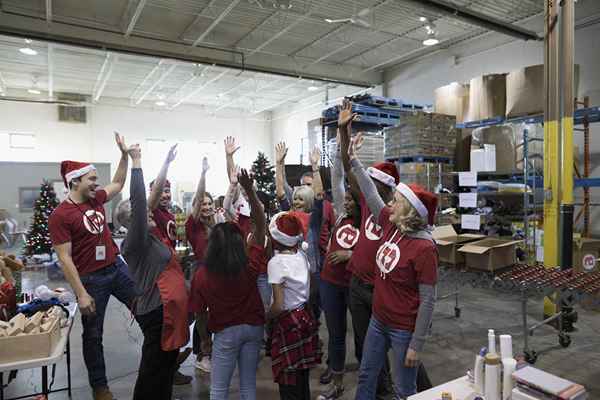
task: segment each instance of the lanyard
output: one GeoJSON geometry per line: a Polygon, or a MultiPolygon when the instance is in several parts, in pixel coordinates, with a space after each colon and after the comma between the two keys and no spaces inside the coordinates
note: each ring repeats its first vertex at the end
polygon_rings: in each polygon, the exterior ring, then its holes
{"type": "MultiPolygon", "coordinates": [[[[73,201],[69,195],[68,199],[72,204],[76,206],[76,207],[83,216],[89,223],[97,233],[97,235],[101,235],[101,226],[98,225],[95,220],[93,220],[80,208],[78,204],[73,201]]],[[[92,208],[94,211],[96,210],[92,208]]]]}

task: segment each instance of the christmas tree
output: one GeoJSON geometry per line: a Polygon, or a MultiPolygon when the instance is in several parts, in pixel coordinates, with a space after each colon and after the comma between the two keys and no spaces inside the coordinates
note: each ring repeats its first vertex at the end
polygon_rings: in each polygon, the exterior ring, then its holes
{"type": "Polygon", "coordinates": [[[35,203],[34,213],[31,226],[26,236],[24,254],[28,256],[43,254],[50,254],[52,250],[52,246],[49,234],[48,223],[49,216],[58,204],[58,200],[52,186],[49,182],[44,181],[41,186],[39,196],[35,203]]]}
{"type": "Polygon", "coordinates": [[[276,207],[275,194],[275,175],[274,166],[270,164],[268,159],[263,152],[259,152],[257,158],[253,163],[251,170],[257,185],[258,192],[261,192],[269,198],[260,200],[268,204],[266,210],[269,216],[276,207]]]}

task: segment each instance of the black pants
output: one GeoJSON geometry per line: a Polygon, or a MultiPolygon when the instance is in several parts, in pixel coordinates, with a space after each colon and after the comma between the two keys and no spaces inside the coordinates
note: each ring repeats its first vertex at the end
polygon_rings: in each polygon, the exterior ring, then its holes
{"type": "Polygon", "coordinates": [[[296,372],[296,385],[287,385],[279,384],[279,391],[281,400],[311,400],[310,387],[310,370],[306,369],[304,370],[300,370],[296,372]]]}
{"type": "Polygon", "coordinates": [[[161,307],[149,313],[135,317],[144,335],[144,339],[138,377],[135,386],[133,400],[145,400],[149,399],[164,400],[170,400],[172,396],[173,377],[177,368],[176,361],[177,363],[178,350],[170,351],[166,352],[161,349],[161,339],[163,318],[162,305],[161,307]]]}
{"type": "MultiPolygon", "coordinates": [[[[355,354],[360,363],[362,361],[363,347],[365,341],[372,312],[373,290],[373,286],[365,283],[353,275],[350,284],[350,294],[349,307],[351,311],[355,345],[355,354]]],[[[389,357],[386,357],[385,364],[378,377],[378,381],[377,394],[388,394],[392,389],[392,382],[390,372],[390,366],[389,357]]]]}

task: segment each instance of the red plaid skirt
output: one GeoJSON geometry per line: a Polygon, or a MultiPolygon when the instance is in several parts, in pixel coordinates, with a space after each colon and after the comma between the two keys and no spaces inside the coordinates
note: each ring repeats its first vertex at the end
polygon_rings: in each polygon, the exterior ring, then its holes
{"type": "Polygon", "coordinates": [[[271,356],[274,381],[280,384],[291,385],[296,384],[296,377],[295,372],[299,370],[309,369],[316,365],[321,363],[321,351],[319,347],[318,330],[318,325],[310,312],[304,307],[302,308],[284,312],[274,320],[272,335],[271,356]]]}

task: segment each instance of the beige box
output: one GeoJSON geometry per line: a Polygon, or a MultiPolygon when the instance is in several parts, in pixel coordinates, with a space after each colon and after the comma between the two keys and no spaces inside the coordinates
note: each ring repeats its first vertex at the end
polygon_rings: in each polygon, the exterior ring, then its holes
{"type": "Polygon", "coordinates": [[[435,99],[434,106],[434,110],[436,113],[448,115],[456,117],[456,122],[461,123],[465,121],[465,117],[467,113],[469,104],[469,84],[462,84],[455,82],[448,85],[438,88],[434,91],[435,99]]]}
{"type": "Polygon", "coordinates": [[[486,237],[485,235],[475,234],[457,234],[452,225],[441,226],[436,227],[432,234],[437,246],[440,262],[450,264],[457,265],[465,263],[465,257],[464,253],[459,253],[457,249],[466,243],[479,240],[486,237]]]}
{"type": "Polygon", "coordinates": [[[10,363],[22,361],[49,357],[52,353],[57,344],[60,339],[60,321],[56,320],[53,327],[47,332],[41,333],[36,333],[24,334],[12,337],[0,337],[0,362],[5,363],[10,363]]]}
{"type": "MultiPolygon", "coordinates": [[[[506,117],[516,117],[543,113],[544,107],[544,65],[533,65],[510,72],[506,78],[506,117]]],[[[579,80],[579,65],[575,65],[574,74],[574,96],[577,96],[579,80]]]]}
{"type": "Polygon", "coordinates": [[[472,269],[488,271],[493,272],[516,264],[516,245],[522,241],[509,240],[493,238],[489,238],[469,243],[459,248],[458,251],[465,254],[466,261],[465,263],[467,268],[472,269]]]}
{"type": "Polygon", "coordinates": [[[505,115],[506,107],[506,74],[490,74],[471,79],[469,89],[469,104],[466,121],[474,121],[488,119],[505,115]]]}
{"type": "Polygon", "coordinates": [[[573,238],[573,267],[576,271],[590,273],[600,271],[600,263],[593,262],[594,259],[600,258],[600,239],[586,238],[580,238],[573,238]]]}

